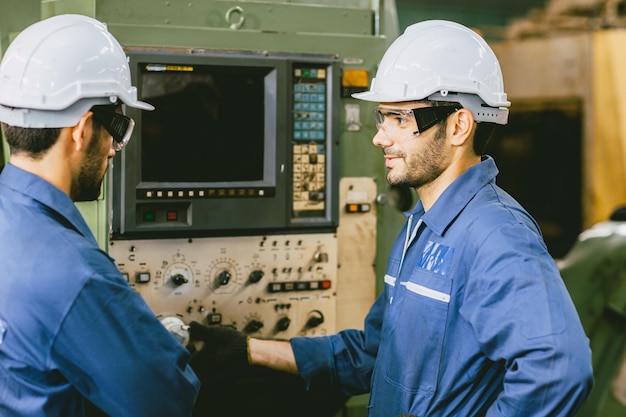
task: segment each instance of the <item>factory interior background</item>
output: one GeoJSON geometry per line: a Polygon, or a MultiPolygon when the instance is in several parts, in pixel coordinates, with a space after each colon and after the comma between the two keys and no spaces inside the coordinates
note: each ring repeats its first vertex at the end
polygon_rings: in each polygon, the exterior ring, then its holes
{"type": "MultiPolygon", "coordinates": [[[[264,337],[327,334],[346,328],[359,327],[373,300],[381,292],[386,256],[405,218],[401,213],[416,204],[413,190],[388,187],[380,151],[370,144],[375,130],[369,105],[353,100],[351,93],[366,90],[385,48],[410,24],[427,19],[454,20],[478,31],[498,55],[511,108],[509,122],[491,141],[487,153],[494,156],[500,170],[498,182],[536,218],[576,305],[594,352],[595,389],[579,415],[583,417],[617,417],[626,415],[626,216],[626,60],[626,0],[296,0],[292,1],[4,0],[0,6],[0,55],[22,28],[45,17],[65,13],[81,13],[103,20],[128,51],[133,72],[145,96],[163,98],[162,108],[171,110],[184,120],[192,140],[201,126],[190,123],[194,95],[186,91],[167,91],[166,85],[182,82],[173,76],[141,73],[139,63],[155,61],[156,52],[190,50],[203,59],[178,61],[174,52],[165,60],[172,65],[233,65],[233,58],[261,67],[270,55],[274,79],[255,72],[277,94],[270,110],[250,118],[245,128],[259,132],[257,154],[245,161],[249,172],[207,173],[192,167],[219,162],[196,159],[217,149],[199,149],[192,141],[163,154],[142,147],[136,137],[129,144],[126,159],[114,161],[100,200],[79,205],[101,246],[119,261],[118,268],[160,317],[174,316],[230,324],[247,333],[264,337]],[[298,119],[302,103],[287,98],[293,92],[303,97],[287,67],[309,84],[307,103],[316,102],[319,110],[311,108],[306,121],[298,119]],[[287,170],[293,174],[283,182],[275,181],[284,153],[293,154],[287,170]],[[196,183],[230,184],[201,191],[215,194],[215,198],[198,199],[196,183]],[[165,276],[180,279],[175,296],[163,292],[165,276]],[[281,128],[310,142],[292,146],[281,133],[281,128]],[[263,133],[269,125],[277,140],[270,142],[263,133]],[[262,176],[258,184],[238,175],[262,176]],[[290,289],[304,281],[297,298],[290,289]],[[271,274],[274,286],[261,286],[271,274]],[[165,194],[157,205],[152,196],[165,194]],[[257,218],[257,209],[271,214],[257,218]],[[196,219],[196,212],[212,213],[196,219]],[[250,198],[249,191],[265,198],[250,198]],[[129,159],[141,160],[141,168],[129,159]],[[307,202],[300,200],[306,189],[307,202]]],[[[215,406],[230,408],[237,417],[237,399],[256,389],[254,400],[269,408],[302,407],[296,395],[288,402],[275,389],[291,390],[290,381],[276,381],[271,391],[264,374],[256,380],[234,381],[216,391],[215,406]]],[[[365,417],[368,395],[328,400],[331,417],[365,417]]],[[[161,115],[139,116],[144,126],[160,126],[163,132],[174,127],[161,115]]],[[[268,103],[267,93],[258,92],[256,105],[260,109],[268,103]]],[[[0,156],[0,168],[9,160],[6,143],[0,156]]]]}

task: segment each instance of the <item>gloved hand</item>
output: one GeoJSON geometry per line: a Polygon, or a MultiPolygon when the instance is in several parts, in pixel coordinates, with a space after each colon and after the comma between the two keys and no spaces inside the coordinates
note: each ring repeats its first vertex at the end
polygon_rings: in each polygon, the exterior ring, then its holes
{"type": "Polygon", "coordinates": [[[193,354],[190,364],[196,373],[208,376],[217,376],[223,372],[249,367],[248,337],[231,327],[221,326],[206,326],[194,321],[192,321],[189,328],[191,341],[199,341],[204,342],[204,346],[198,351],[193,354]]]}

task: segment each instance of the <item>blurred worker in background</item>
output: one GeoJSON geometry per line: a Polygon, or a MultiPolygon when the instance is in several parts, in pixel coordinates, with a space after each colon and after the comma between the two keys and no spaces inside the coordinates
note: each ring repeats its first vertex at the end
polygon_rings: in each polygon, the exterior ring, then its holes
{"type": "Polygon", "coordinates": [[[189,365],[189,351],[162,326],[147,305],[120,274],[111,258],[99,248],[96,240],[73,202],[93,200],[99,196],[108,161],[129,141],[134,122],[122,114],[123,105],[151,111],[152,106],[138,100],[123,49],[102,23],[83,15],[61,15],[38,22],[27,28],[11,43],[0,65],[0,121],[10,152],[10,160],[0,175],[0,263],[2,270],[0,289],[0,415],[4,417],[79,417],[92,404],[111,417],[161,417],[191,416],[200,383],[189,365]]]}
{"type": "Polygon", "coordinates": [[[496,125],[507,124],[509,102],[505,93],[500,65],[492,50],[480,36],[462,25],[445,21],[426,21],[412,25],[386,50],[369,91],[353,95],[358,99],[380,103],[373,113],[378,130],[372,142],[383,150],[389,184],[414,188],[419,198],[391,251],[384,279],[385,287],[365,319],[364,330],[344,330],[335,335],[312,338],[297,337],[287,341],[248,339],[234,330],[192,323],[191,336],[205,344],[192,361],[199,375],[225,369],[261,365],[301,375],[309,389],[333,386],[349,395],[371,392],[368,417],[391,417],[403,414],[418,416],[558,417],[575,415],[592,388],[591,350],[576,311],[536,222],[516,201],[494,183],[498,171],[493,159],[482,152],[496,125]]]}

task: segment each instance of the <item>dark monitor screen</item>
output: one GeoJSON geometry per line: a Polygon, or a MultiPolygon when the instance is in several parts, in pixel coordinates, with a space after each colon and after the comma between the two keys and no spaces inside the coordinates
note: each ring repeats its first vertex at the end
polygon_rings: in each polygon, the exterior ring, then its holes
{"type": "Polygon", "coordinates": [[[141,89],[143,100],[155,106],[155,111],[143,112],[141,128],[141,170],[142,182],[156,182],[213,183],[259,181],[264,180],[265,117],[266,79],[272,68],[264,67],[167,65],[155,63],[147,63],[140,66],[141,89]]]}

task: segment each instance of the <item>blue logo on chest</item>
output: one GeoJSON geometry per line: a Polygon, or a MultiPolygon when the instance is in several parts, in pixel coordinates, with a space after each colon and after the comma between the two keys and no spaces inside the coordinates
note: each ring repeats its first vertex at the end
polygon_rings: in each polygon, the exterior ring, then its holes
{"type": "Polygon", "coordinates": [[[424,269],[440,275],[445,276],[449,273],[452,263],[454,249],[429,240],[422,252],[420,259],[417,266],[424,269]]]}

